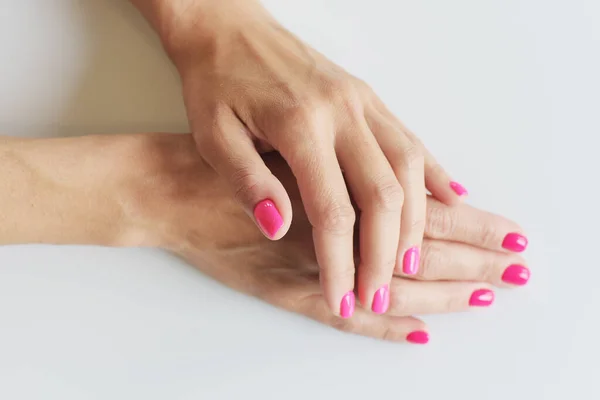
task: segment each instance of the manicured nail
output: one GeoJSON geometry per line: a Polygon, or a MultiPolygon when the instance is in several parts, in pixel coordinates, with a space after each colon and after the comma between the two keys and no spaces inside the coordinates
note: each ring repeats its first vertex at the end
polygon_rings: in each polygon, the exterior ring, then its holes
{"type": "Polygon", "coordinates": [[[272,239],[283,225],[283,219],[272,201],[267,199],[262,201],[257,204],[254,210],[254,215],[256,220],[265,234],[272,239]]]}
{"type": "Polygon", "coordinates": [[[349,318],[353,315],[355,307],[355,295],[353,291],[350,291],[344,295],[341,302],[340,307],[340,316],[343,318],[349,318]]]}
{"type": "Polygon", "coordinates": [[[502,280],[507,283],[520,286],[525,285],[528,281],[530,277],[530,270],[522,265],[513,264],[506,268],[502,276],[502,280]]]}
{"type": "Polygon", "coordinates": [[[429,335],[427,332],[423,331],[413,331],[407,335],[406,340],[409,342],[417,344],[424,344],[428,343],[429,339],[429,335]]]}
{"type": "Polygon", "coordinates": [[[469,302],[469,306],[489,306],[493,303],[494,299],[494,292],[490,290],[486,289],[480,289],[474,291],[471,296],[469,302]]]}
{"type": "Polygon", "coordinates": [[[521,252],[525,250],[528,244],[528,241],[526,237],[518,233],[510,233],[505,236],[502,245],[502,247],[508,250],[515,252],[521,252]]]}
{"type": "Polygon", "coordinates": [[[418,271],[420,260],[420,251],[418,247],[412,247],[405,252],[403,259],[403,273],[410,275],[415,275],[418,271]]]}
{"type": "Polygon", "coordinates": [[[373,300],[372,307],[372,311],[378,314],[383,314],[388,310],[390,299],[389,286],[386,284],[379,289],[375,294],[373,300]]]}
{"type": "Polygon", "coordinates": [[[450,181],[450,186],[453,191],[459,196],[463,196],[468,195],[468,191],[462,185],[457,182],[453,182],[455,181],[451,182],[450,181]]]}

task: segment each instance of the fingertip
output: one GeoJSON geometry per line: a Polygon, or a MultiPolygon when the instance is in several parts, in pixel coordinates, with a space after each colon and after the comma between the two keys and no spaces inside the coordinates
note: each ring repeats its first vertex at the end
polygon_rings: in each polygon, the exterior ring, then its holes
{"type": "Polygon", "coordinates": [[[468,196],[468,192],[466,188],[457,182],[453,181],[446,181],[443,183],[434,184],[430,183],[427,185],[429,190],[434,198],[444,204],[449,206],[453,206],[461,204],[468,196]]]}
{"type": "Polygon", "coordinates": [[[428,331],[424,330],[417,330],[410,332],[406,337],[406,341],[413,344],[419,344],[423,345],[428,343],[430,339],[428,331]]]}
{"type": "Polygon", "coordinates": [[[351,318],[354,313],[355,309],[355,295],[353,291],[348,291],[342,298],[340,304],[339,313],[340,317],[346,319],[351,318]]]}
{"type": "Polygon", "coordinates": [[[423,321],[415,317],[389,317],[398,324],[398,341],[421,345],[429,343],[430,338],[429,330],[426,323],[423,321]]]}
{"type": "Polygon", "coordinates": [[[332,271],[321,266],[319,277],[320,287],[328,307],[332,314],[343,319],[347,319],[353,316],[356,309],[356,296],[354,290],[354,269],[349,271],[348,275],[339,271],[332,271]]]}
{"type": "Polygon", "coordinates": [[[253,211],[254,218],[258,226],[266,237],[272,240],[276,240],[280,238],[285,234],[281,232],[284,225],[284,220],[275,203],[270,199],[264,199],[256,204],[253,211]]]}
{"type": "Polygon", "coordinates": [[[400,268],[396,269],[400,269],[404,275],[412,276],[417,274],[420,266],[420,259],[421,253],[420,246],[413,246],[405,251],[403,255],[399,258],[401,262],[400,268]]]}
{"type": "MultiPolygon", "coordinates": [[[[273,180],[269,179],[262,179],[265,184],[254,186],[247,197],[251,212],[256,224],[267,239],[276,241],[283,238],[291,226],[293,213],[290,197],[281,182],[276,177],[272,176],[273,180]]],[[[246,202],[241,197],[242,202],[246,202]]]]}
{"type": "Polygon", "coordinates": [[[462,198],[468,196],[468,192],[467,190],[464,186],[459,183],[455,181],[450,181],[449,185],[453,192],[460,198],[462,198]]]}
{"type": "Polygon", "coordinates": [[[379,314],[384,314],[388,311],[390,303],[390,292],[389,285],[385,284],[378,289],[374,294],[371,309],[374,313],[379,314]]]}

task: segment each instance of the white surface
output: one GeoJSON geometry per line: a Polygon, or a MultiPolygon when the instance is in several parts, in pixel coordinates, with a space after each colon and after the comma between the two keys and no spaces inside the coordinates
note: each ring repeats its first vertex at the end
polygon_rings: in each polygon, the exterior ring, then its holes
{"type": "MultiPolygon", "coordinates": [[[[425,1],[269,0],[266,5],[288,26],[333,59],[372,84],[388,104],[423,139],[453,175],[471,190],[470,202],[514,218],[526,228],[532,243],[527,253],[534,275],[526,289],[500,292],[494,307],[486,311],[428,318],[432,340],[428,346],[396,345],[344,334],[227,290],[160,251],[25,246],[0,248],[0,398],[5,399],[294,399],[537,399],[598,398],[600,275],[597,240],[600,224],[598,199],[600,80],[600,3],[596,0],[425,1]]],[[[187,127],[176,75],[148,27],[125,0],[0,0],[0,132],[5,134],[54,135],[142,131],[185,131],[187,127]]]]}

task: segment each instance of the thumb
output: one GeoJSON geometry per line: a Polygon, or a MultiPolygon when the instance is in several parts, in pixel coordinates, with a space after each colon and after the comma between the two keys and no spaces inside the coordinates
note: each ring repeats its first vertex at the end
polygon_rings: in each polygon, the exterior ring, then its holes
{"type": "Polygon", "coordinates": [[[221,110],[213,115],[211,128],[206,131],[194,134],[199,151],[202,156],[229,185],[236,199],[255,222],[265,236],[272,240],[277,240],[284,236],[291,224],[292,218],[292,207],[288,194],[280,181],[272,174],[257,151],[249,133],[244,125],[237,117],[231,109],[221,110]]]}

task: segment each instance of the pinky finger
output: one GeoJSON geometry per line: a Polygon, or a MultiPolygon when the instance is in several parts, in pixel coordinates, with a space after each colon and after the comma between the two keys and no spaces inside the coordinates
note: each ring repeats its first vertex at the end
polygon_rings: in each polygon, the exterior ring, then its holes
{"type": "Polygon", "coordinates": [[[417,136],[413,133],[400,121],[393,115],[381,101],[377,101],[375,108],[375,112],[396,130],[400,134],[404,133],[412,142],[420,148],[424,156],[425,166],[425,185],[434,198],[447,205],[455,205],[460,203],[469,194],[464,186],[453,180],[441,165],[437,161],[434,156],[430,153],[417,136]]]}
{"type": "Polygon", "coordinates": [[[425,160],[425,185],[434,198],[443,203],[449,205],[455,205],[460,203],[468,194],[468,192],[464,186],[457,182],[452,180],[443,167],[442,167],[425,147],[421,145],[425,160]]]}

